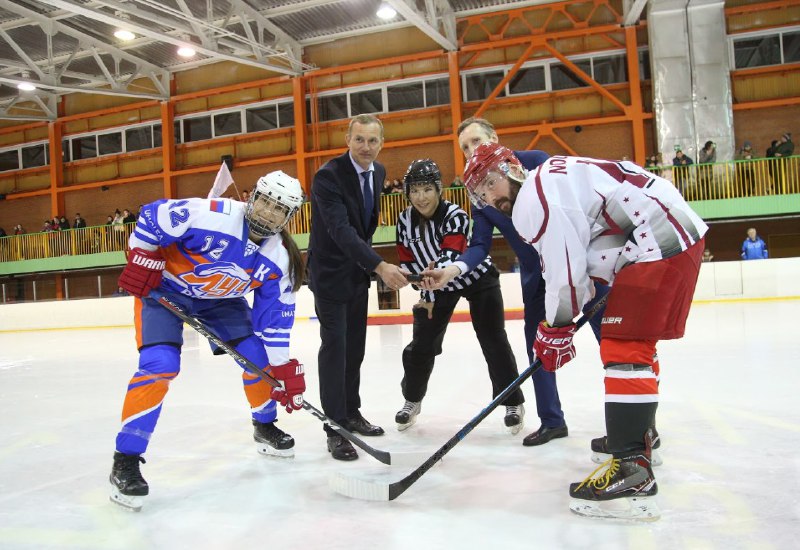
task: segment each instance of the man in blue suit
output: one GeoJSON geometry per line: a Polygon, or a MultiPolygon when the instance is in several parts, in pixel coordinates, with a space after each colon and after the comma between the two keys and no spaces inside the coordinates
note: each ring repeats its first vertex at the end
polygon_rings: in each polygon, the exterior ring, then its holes
{"type": "MultiPolygon", "coordinates": [[[[314,295],[316,313],[320,323],[321,346],[317,355],[322,408],[326,415],[349,430],[367,436],[383,435],[383,429],[367,421],[360,412],[360,370],[365,351],[370,276],[374,272],[393,290],[408,284],[403,269],[386,262],[372,249],[371,240],[378,224],[380,194],[386,175],[385,168],[375,160],[383,145],[383,125],[377,117],[370,115],[358,115],[351,120],[346,134],[347,152],[330,160],[315,173],[311,189],[312,220],[308,253],[310,288],[314,295]]],[[[351,443],[326,426],[328,450],[336,460],[356,460],[358,456],[351,443]]]]}
{"type": "MultiPolygon", "coordinates": [[[[524,329],[529,362],[533,361],[533,344],[539,322],[545,318],[545,286],[542,278],[540,260],[534,248],[523,241],[508,217],[491,207],[480,209],[472,207],[473,226],[469,246],[454,264],[445,268],[423,273],[431,276],[434,283],[433,288],[440,288],[460,274],[469,272],[487,256],[491,247],[494,227],[498,228],[518,257],[524,309],[524,329]]],[[[532,376],[536,400],[537,412],[541,422],[540,428],[523,439],[523,446],[535,446],[569,435],[559,397],[554,373],[539,369],[532,376]]],[[[484,119],[471,117],[463,121],[457,129],[459,144],[467,159],[480,143],[490,142],[498,143],[499,139],[492,124],[484,119]]],[[[542,151],[533,150],[513,152],[527,170],[534,170],[550,156],[542,151]]],[[[597,312],[590,323],[599,341],[602,312],[597,312]]],[[[608,292],[608,287],[596,285],[596,297],[586,307],[591,308],[596,300],[608,292]]]]}

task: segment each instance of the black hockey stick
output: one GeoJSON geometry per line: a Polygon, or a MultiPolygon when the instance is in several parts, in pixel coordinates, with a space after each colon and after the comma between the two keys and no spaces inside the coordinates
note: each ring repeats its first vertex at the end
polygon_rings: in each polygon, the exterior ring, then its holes
{"type": "MultiPolygon", "coordinates": [[[[177,304],[165,296],[159,295],[158,299],[159,303],[168,309],[192,328],[212,342],[234,359],[246,370],[258,376],[274,388],[282,388],[280,382],[260,369],[254,364],[210,331],[198,320],[190,316],[177,304]]],[[[388,452],[375,449],[335,422],[305,400],[302,407],[318,419],[326,424],[337,433],[382,463],[388,465],[393,464],[392,455],[388,452]]]]}
{"type": "MultiPolygon", "coordinates": [[[[421,465],[403,479],[389,484],[373,482],[345,476],[341,473],[335,474],[329,479],[329,484],[332,490],[348,497],[365,500],[390,501],[395,499],[402,494],[461,441],[514,391],[518,388],[536,371],[541,367],[541,360],[537,359],[479,413],[421,465]]],[[[595,303],[576,323],[577,330],[590,320],[594,314],[602,308],[607,298],[607,294],[595,303]]]]}

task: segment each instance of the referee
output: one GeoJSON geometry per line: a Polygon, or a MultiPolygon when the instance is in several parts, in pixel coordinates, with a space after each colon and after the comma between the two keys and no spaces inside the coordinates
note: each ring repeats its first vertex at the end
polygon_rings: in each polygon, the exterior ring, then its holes
{"type": "MultiPolygon", "coordinates": [[[[402,431],[414,424],[421,409],[421,403],[427,392],[427,384],[433,369],[435,357],[442,352],[441,345],[454,309],[462,296],[468,300],[474,329],[487,364],[494,398],[518,377],[517,365],[506,334],[504,323],[504,308],[497,270],[488,256],[474,270],[455,278],[440,290],[420,290],[420,300],[413,308],[413,340],[403,351],[404,377],[401,384],[405,404],[395,417],[398,430],[402,431]]],[[[441,198],[441,171],[432,159],[414,160],[404,177],[404,190],[411,206],[401,213],[396,225],[396,244],[401,267],[417,275],[427,268],[441,268],[451,264],[466,249],[469,221],[466,212],[458,206],[441,198]]],[[[524,396],[518,388],[506,400],[505,427],[514,435],[523,427],[524,396]]]]}

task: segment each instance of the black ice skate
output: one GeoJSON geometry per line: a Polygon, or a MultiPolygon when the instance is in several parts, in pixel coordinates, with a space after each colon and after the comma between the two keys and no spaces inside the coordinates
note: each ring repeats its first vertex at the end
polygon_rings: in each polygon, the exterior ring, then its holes
{"type": "Polygon", "coordinates": [[[131,511],[140,512],[144,499],[149,493],[149,486],[140,473],[139,463],[145,463],[144,458],[139,455],[127,455],[115,451],[112,469],[109,479],[112,486],[111,501],[131,511]]]}
{"type": "Polygon", "coordinates": [[[275,426],[274,422],[268,423],[263,423],[253,420],[254,430],[254,439],[259,453],[264,455],[285,458],[290,458],[294,457],[294,448],[295,443],[293,438],[275,426]]]}
{"type": "Polygon", "coordinates": [[[396,414],[395,419],[398,431],[403,431],[411,427],[416,422],[416,418],[421,411],[421,402],[406,401],[402,409],[396,414]]]}
{"type": "MultiPolygon", "coordinates": [[[[598,438],[592,439],[591,444],[592,455],[591,460],[597,464],[602,464],[611,458],[611,454],[608,450],[607,441],[607,436],[603,436],[598,438]]],[[[663,460],[660,454],[657,450],[660,446],[661,441],[657,429],[653,426],[654,439],[651,456],[651,467],[657,467],[663,465],[663,460]]]]}
{"type": "Polygon", "coordinates": [[[506,413],[504,419],[504,424],[508,433],[515,435],[523,428],[525,412],[524,405],[520,404],[515,406],[514,405],[506,406],[506,413]]]}
{"type": "Polygon", "coordinates": [[[583,482],[571,484],[569,492],[571,498],[570,510],[579,515],[594,518],[598,518],[649,521],[656,521],[661,515],[654,498],[658,491],[657,484],[652,471],[650,458],[652,438],[648,436],[653,433],[652,427],[645,436],[646,450],[633,451],[623,456],[610,458],[587,477],[583,482]],[[605,471],[595,476],[604,467],[605,471]]]}

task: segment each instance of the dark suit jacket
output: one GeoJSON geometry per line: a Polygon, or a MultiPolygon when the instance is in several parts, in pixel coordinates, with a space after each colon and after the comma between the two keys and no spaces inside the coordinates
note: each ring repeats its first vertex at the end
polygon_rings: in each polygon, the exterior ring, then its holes
{"type": "Polygon", "coordinates": [[[348,152],[329,161],[315,174],[311,189],[311,228],[308,252],[308,266],[310,273],[310,288],[316,295],[328,300],[346,302],[360,286],[369,286],[370,276],[382,259],[372,248],[371,239],[378,225],[379,201],[386,174],[384,166],[374,161],[374,172],[371,179],[374,201],[373,211],[368,226],[364,227],[363,219],[364,207],[360,179],[353,165],[348,152]]]}

